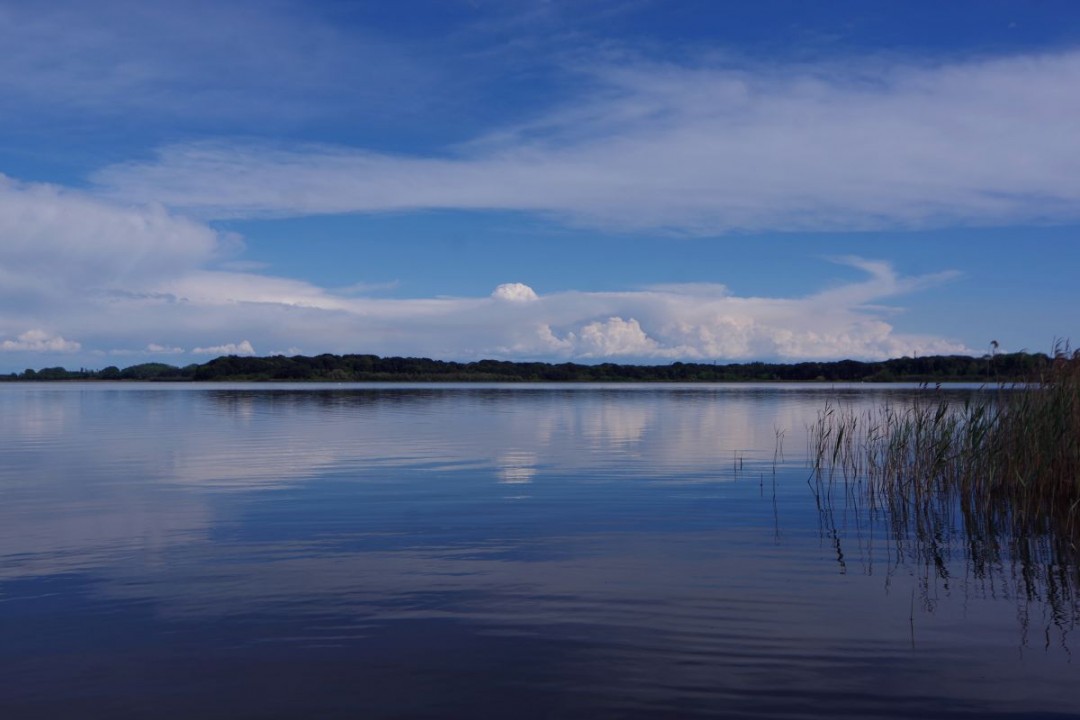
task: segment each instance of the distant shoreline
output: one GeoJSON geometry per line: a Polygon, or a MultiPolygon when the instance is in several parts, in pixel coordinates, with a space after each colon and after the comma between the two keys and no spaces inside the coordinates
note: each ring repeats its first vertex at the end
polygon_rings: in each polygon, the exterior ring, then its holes
{"type": "Polygon", "coordinates": [[[693,363],[675,362],[665,365],[552,363],[483,360],[467,363],[416,358],[358,355],[278,356],[264,357],[222,356],[204,363],[179,367],[161,363],[142,363],[122,369],[112,366],[99,370],[70,370],[54,367],[0,375],[0,382],[136,381],[203,382],[517,382],[539,383],[552,382],[610,383],[629,382],[679,383],[710,382],[1009,382],[1029,380],[1048,368],[1052,360],[1047,354],[1022,352],[979,357],[955,355],[869,361],[844,360],[824,362],[775,363],[693,363]]]}

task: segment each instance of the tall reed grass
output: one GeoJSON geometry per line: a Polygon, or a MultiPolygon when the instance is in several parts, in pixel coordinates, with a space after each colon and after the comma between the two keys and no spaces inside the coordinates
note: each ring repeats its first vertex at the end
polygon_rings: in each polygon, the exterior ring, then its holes
{"type": "Polygon", "coordinates": [[[939,393],[929,392],[903,405],[886,405],[861,414],[827,405],[810,429],[811,456],[816,474],[826,489],[839,476],[847,482],[866,482],[869,502],[888,502],[899,494],[906,501],[956,496],[975,520],[981,518],[1034,529],[1050,523],[1076,540],[1080,527],[1080,351],[1061,350],[1044,373],[1025,384],[984,390],[959,402],[939,393]]]}
{"type": "Polygon", "coordinates": [[[906,403],[885,405],[860,413],[833,404],[824,408],[809,429],[810,456],[814,471],[812,484],[824,517],[834,518],[838,508],[856,507],[889,522],[898,551],[922,562],[929,572],[945,578],[953,549],[958,547],[977,577],[991,578],[1008,565],[1021,593],[1050,603],[1056,616],[1077,618],[1080,598],[1080,352],[1059,347],[1051,364],[1026,384],[986,388],[965,397],[927,389],[906,403]]]}

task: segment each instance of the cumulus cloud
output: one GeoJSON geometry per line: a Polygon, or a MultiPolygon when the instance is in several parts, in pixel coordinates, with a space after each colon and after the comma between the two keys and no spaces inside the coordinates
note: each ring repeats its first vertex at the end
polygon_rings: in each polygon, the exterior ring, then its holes
{"type": "Polygon", "coordinates": [[[62,336],[49,333],[41,329],[32,329],[21,334],[14,340],[8,339],[0,342],[0,351],[9,352],[33,352],[66,353],[76,352],[82,348],[79,342],[66,340],[62,336]]]}
{"type": "Polygon", "coordinates": [[[496,287],[490,296],[498,300],[504,300],[510,302],[529,302],[537,300],[538,296],[532,288],[527,285],[520,283],[505,283],[496,287]]]}
{"type": "Polygon", "coordinates": [[[164,204],[210,217],[274,216],[441,208],[530,210],[601,228],[661,228],[709,235],[735,230],[839,230],[1070,221],[1080,218],[1080,138],[1072,124],[1080,112],[1080,51],[935,64],[856,58],[846,63],[786,66],[699,64],[693,66],[644,64],[587,68],[593,84],[587,96],[556,112],[476,140],[448,155],[406,156],[335,146],[266,147],[217,141],[164,147],[155,160],[124,163],[103,169],[93,178],[104,195],[164,204]]]}
{"type": "Polygon", "coordinates": [[[197,347],[192,350],[193,354],[206,355],[254,355],[255,351],[251,343],[247,340],[244,340],[239,343],[228,343],[220,345],[205,347],[197,347]]]}
{"type": "Polygon", "coordinates": [[[625,320],[619,317],[613,317],[602,322],[596,321],[587,324],[580,329],[578,348],[584,357],[616,357],[625,355],[642,357],[657,356],[660,345],[654,340],[647,336],[636,319],[625,320]]]}

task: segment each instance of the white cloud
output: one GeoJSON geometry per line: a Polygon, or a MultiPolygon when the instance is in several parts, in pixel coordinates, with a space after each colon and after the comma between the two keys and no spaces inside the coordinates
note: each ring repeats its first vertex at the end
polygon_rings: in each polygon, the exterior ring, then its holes
{"type": "Polygon", "coordinates": [[[0,350],[53,354],[92,365],[107,355],[186,355],[255,354],[255,348],[307,348],[316,352],[396,354],[456,359],[495,357],[556,360],[617,358],[626,361],[781,359],[857,357],[870,358],[966,351],[962,344],[941,338],[897,333],[889,321],[898,309],[881,306],[890,299],[949,280],[951,273],[904,277],[886,263],[855,258],[840,259],[864,272],[867,277],[800,298],[739,297],[720,284],[663,285],[622,292],[569,291],[540,294],[522,282],[506,282],[485,296],[400,299],[364,296],[323,288],[304,281],[251,273],[207,269],[229,242],[206,225],[169,214],[159,207],[129,208],[51,186],[3,181],[0,187],[0,293],[6,311],[0,318],[0,350]]]}
{"type": "Polygon", "coordinates": [[[0,190],[0,286],[5,312],[0,318],[0,350],[57,354],[92,365],[107,355],[189,355],[255,354],[255,348],[307,348],[316,352],[396,354],[461,359],[492,357],[549,359],[694,360],[770,358],[788,359],[852,357],[874,358],[966,350],[961,344],[940,338],[899,334],[888,321],[897,309],[880,307],[884,301],[948,280],[950,273],[902,277],[886,263],[851,258],[841,259],[863,271],[867,278],[797,298],[739,297],[717,284],[668,285],[623,292],[566,291],[541,295],[522,282],[503,283],[486,296],[396,299],[329,290],[303,281],[251,273],[206,269],[221,252],[222,238],[205,225],[168,214],[159,208],[130,209],[51,186],[2,182],[0,190]]]}
{"type": "Polygon", "coordinates": [[[603,322],[591,322],[580,329],[577,347],[584,357],[592,358],[615,357],[624,355],[641,357],[662,356],[658,343],[646,335],[636,319],[625,320],[619,317],[613,317],[603,322]]]}
{"type": "Polygon", "coordinates": [[[41,329],[33,329],[22,333],[14,340],[3,340],[0,344],[0,351],[7,352],[32,352],[71,353],[80,350],[82,345],[78,342],[66,340],[62,336],[49,333],[41,329]]]}
{"type": "Polygon", "coordinates": [[[211,260],[223,247],[219,235],[204,225],[169,214],[159,207],[150,206],[136,209],[103,201],[52,185],[16,182],[0,174],[0,297],[19,298],[21,302],[43,302],[57,295],[66,296],[74,292],[101,291],[185,273],[211,260]]]}
{"type": "Polygon", "coordinates": [[[155,343],[151,343],[146,346],[146,352],[150,354],[184,354],[184,349],[180,347],[170,346],[165,346],[155,343]]]}
{"type": "Polygon", "coordinates": [[[490,296],[493,298],[510,302],[529,302],[537,300],[538,296],[532,288],[527,285],[520,283],[504,283],[496,287],[490,296]]]}
{"type": "Polygon", "coordinates": [[[164,147],[155,161],[115,164],[94,176],[102,194],[164,204],[210,217],[268,216],[442,208],[509,209],[552,214],[569,221],[609,228],[662,228],[704,234],[741,230],[835,230],[1070,221],[1080,218],[1080,137],[1072,126],[1080,111],[1080,51],[932,65],[856,58],[845,64],[788,66],[654,65],[591,68],[594,86],[585,98],[561,111],[475,141],[450,156],[401,156],[342,147],[310,146],[287,148],[212,142],[164,147]]]}
{"type": "Polygon", "coordinates": [[[228,343],[220,345],[205,347],[197,347],[192,350],[193,354],[206,355],[254,355],[255,351],[251,343],[247,340],[244,340],[239,343],[228,343]]]}
{"type": "Polygon", "coordinates": [[[626,361],[787,359],[876,358],[969,351],[963,344],[943,338],[897,333],[888,320],[898,309],[882,305],[888,300],[947,280],[948,274],[903,278],[887,264],[853,260],[868,275],[865,280],[834,286],[819,293],[797,298],[740,297],[716,288],[670,286],[621,292],[562,292],[537,295],[527,302],[510,302],[502,297],[403,299],[340,296],[300,281],[204,271],[164,282],[143,295],[111,298],[99,304],[74,303],[63,321],[81,329],[84,344],[106,336],[115,348],[112,328],[122,325],[132,344],[167,327],[177,347],[192,347],[197,355],[255,354],[255,347],[307,347],[323,352],[424,356],[451,359],[495,357],[559,360],[617,358],[626,361]],[[199,338],[244,332],[248,340],[210,345],[199,338]]]}

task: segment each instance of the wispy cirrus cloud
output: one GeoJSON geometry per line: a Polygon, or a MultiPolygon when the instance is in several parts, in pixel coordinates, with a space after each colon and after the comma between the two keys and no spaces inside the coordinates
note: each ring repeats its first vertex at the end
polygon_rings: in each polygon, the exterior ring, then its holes
{"type": "Polygon", "coordinates": [[[140,127],[153,123],[171,124],[183,119],[200,127],[243,127],[253,118],[278,127],[347,111],[354,117],[375,106],[386,113],[390,103],[405,112],[432,91],[439,73],[417,61],[406,48],[355,25],[344,31],[324,9],[288,0],[271,2],[236,0],[224,3],[196,0],[180,5],[119,0],[89,4],[72,0],[46,3],[5,3],[0,10],[0,33],[5,45],[0,57],[0,120],[13,124],[48,116],[51,124],[74,125],[87,118],[138,116],[140,127]]]}
{"type": "Polygon", "coordinates": [[[774,66],[723,63],[602,65],[586,68],[594,83],[593,91],[558,110],[437,155],[391,155],[358,148],[321,145],[267,146],[218,139],[161,148],[154,160],[116,164],[92,177],[101,195],[164,205],[210,218],[362,213],[440,208],[526,211],[613,230],[665,229],[695,234],[775,230],[842,230],[1075,221],[1080,217],[1080,138],[1071,126],[1080,113],[1080,51],[932,64],[881,58],[859,58],[829,64],[774,66]]]}

